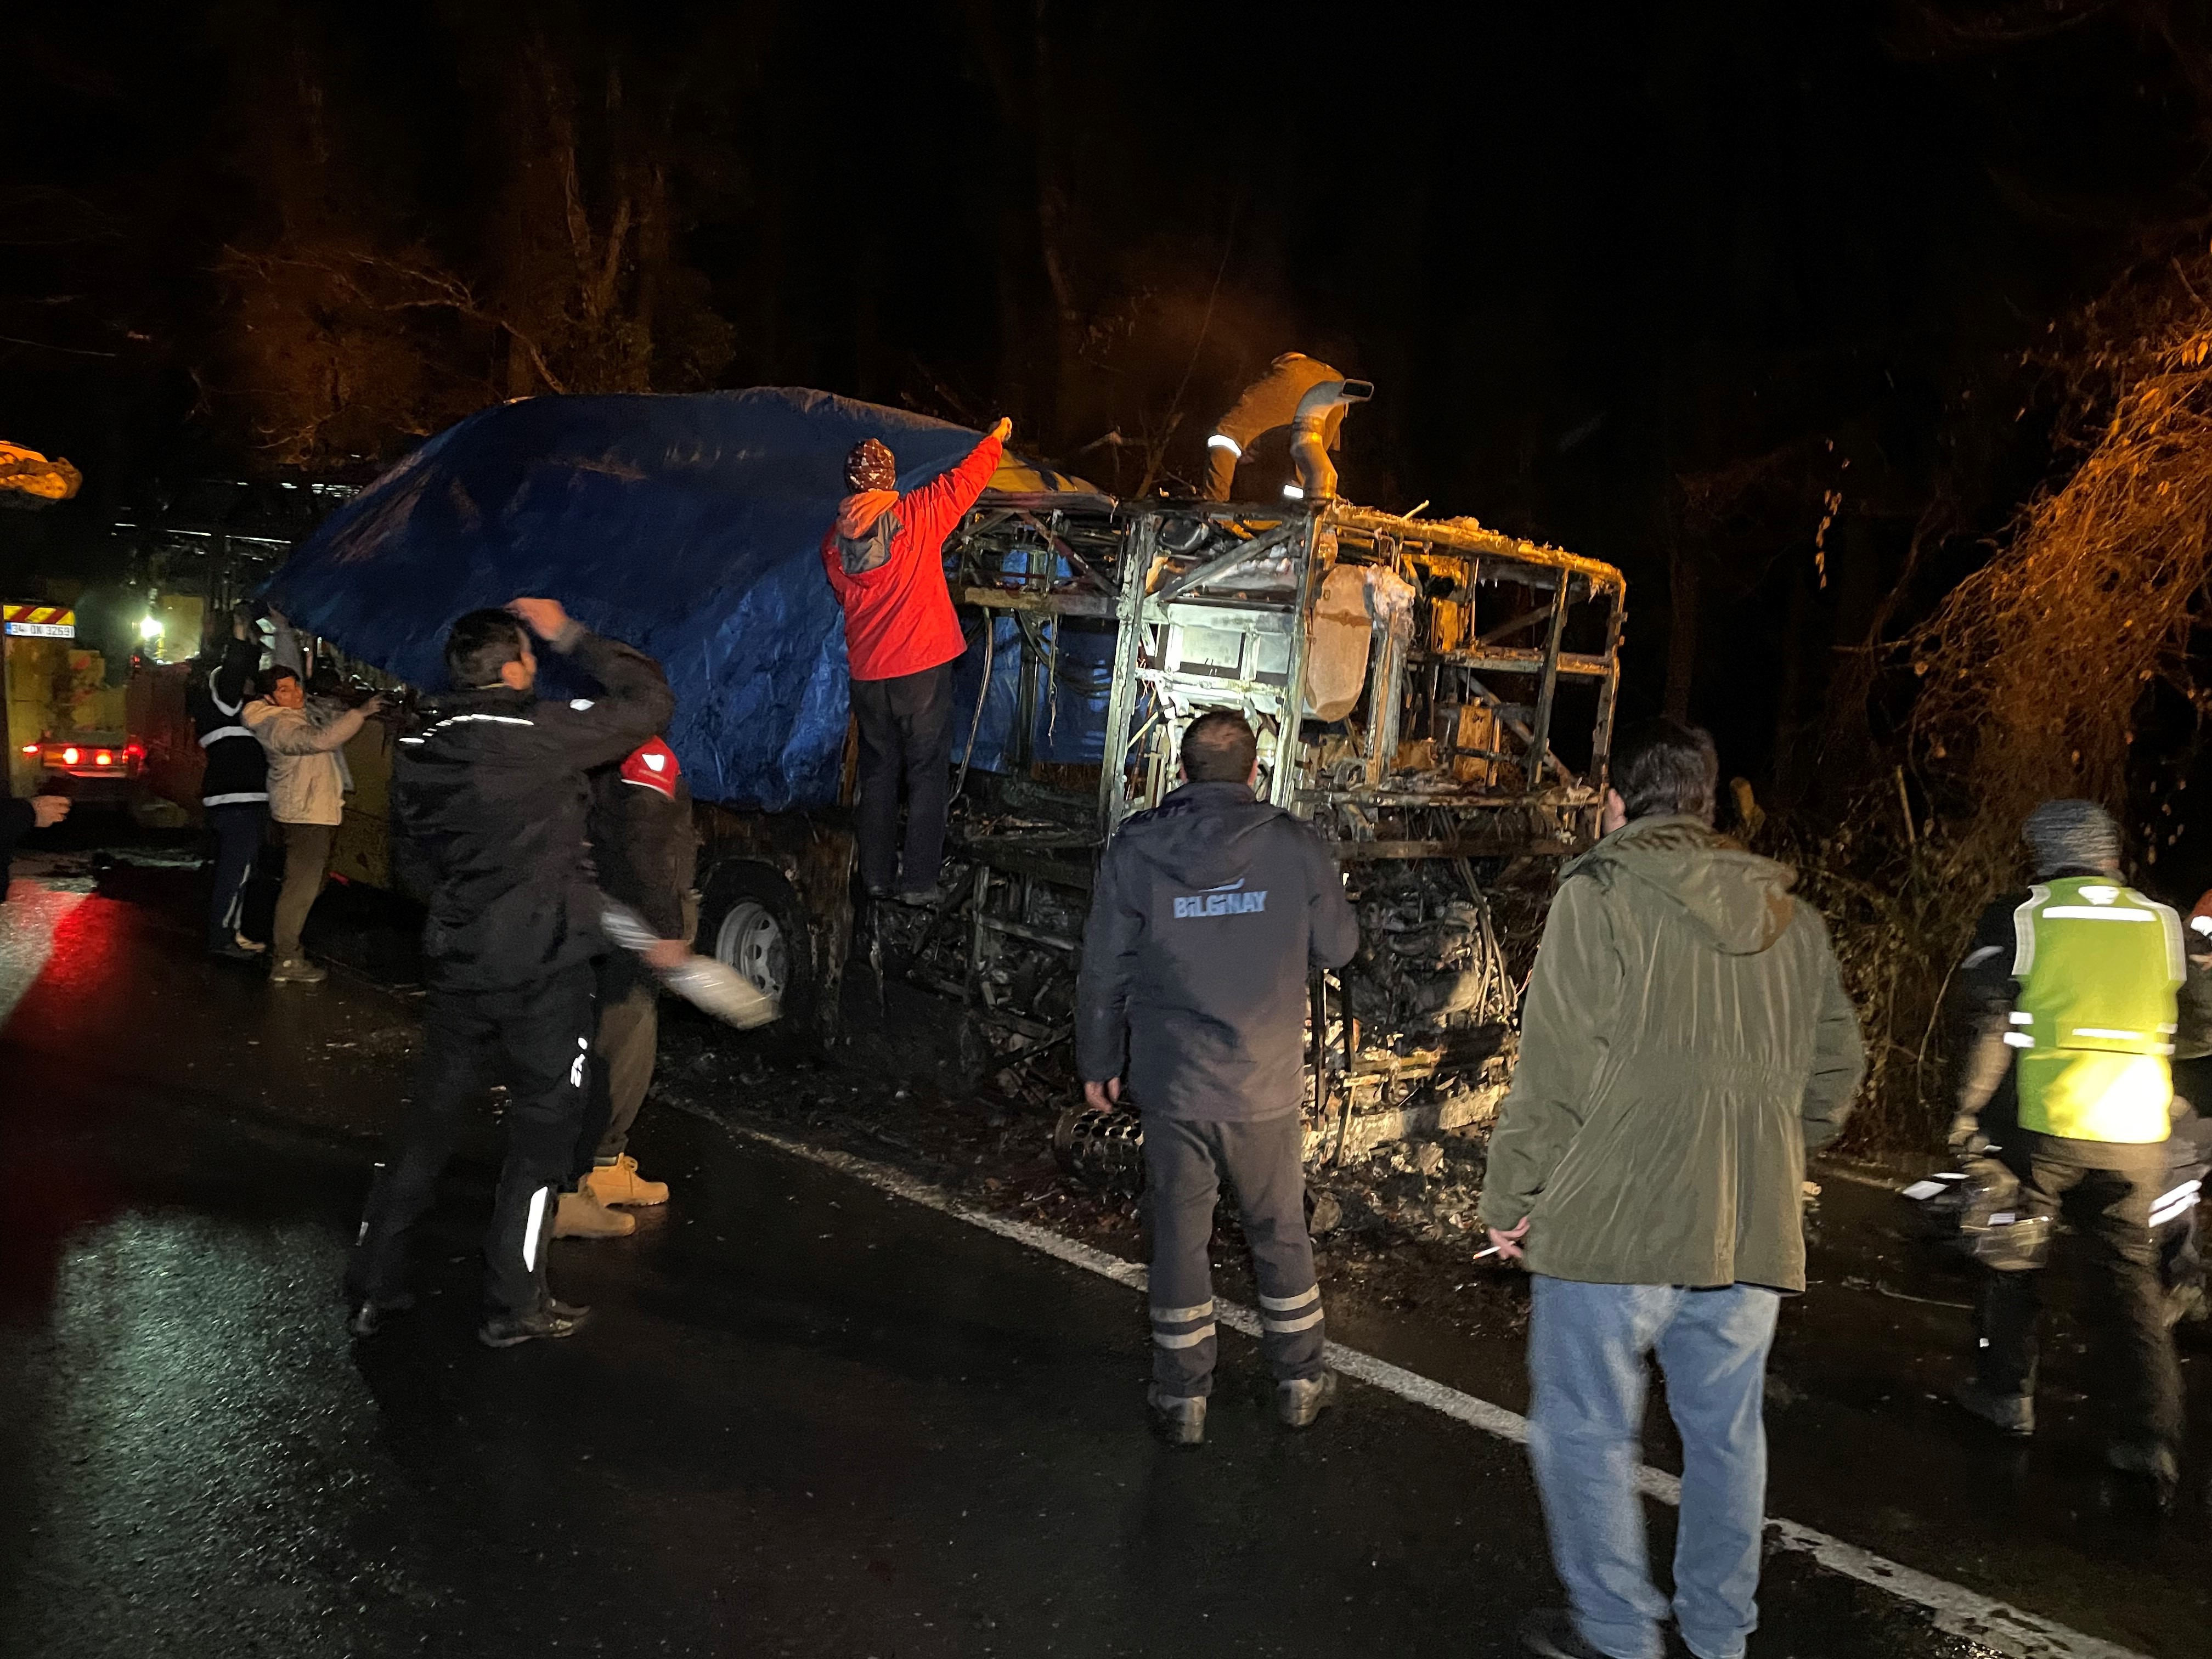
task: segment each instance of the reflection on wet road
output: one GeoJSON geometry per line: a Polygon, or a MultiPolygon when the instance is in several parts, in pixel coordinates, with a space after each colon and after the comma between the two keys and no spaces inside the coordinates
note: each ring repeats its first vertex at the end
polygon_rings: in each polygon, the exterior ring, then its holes
{"type": "MultiPolygon", "coordinates": [[[[1521,1613],[1555,1600],[1533,1492],[1517,1449],[1364,1387],[1310,1436],[1276,1431],[1250,1344],[1232,1340],[1208,1447],[1193,1456],[1158,1449],[1142,1433],[1146,1326],[1127,1291],[687,1116],[648,1110],[639,1151],[678,1195],[627,1241],[556,1247],[556,1285],[602,1312],[584,1338],[495,1354],[471,1340],[491,1139],[458,1167],[421,1255],[423,1306],[371,1345],[347,1342],[333,1291],[375,1139],[405,1093],[412,1005],[344,975],[287,996],[194,954],[183,879],[137,872],[67,906],[0,909],[0,964],[19,928],[50,927],[52,953],[0,1036],[12,1178],[0,1281],[0,1648],[39,1654],[641,1651],[735,1655],[1509,1654],[1521,1613]]],[[[2093,1482],[2033,1462],[2012,1489],[1974,1489],[2001,1457],[1910,1401],[1919,1382],[1849,1349],[1863,1321],[1837,1288],[1798,1310],[1792,1364],[1838,1373],[1777,1413],[1778,1510],[2161,1658],[2207,1651],[2197,1521],[2160,1530],[2094,1511],[2093,1482]],[[2034,1601],[2004,1560],[2006,1539],[2021,1538],[2049,1593],[2034,1601]]],[[[1912,1607],[1783,1554],[1771,1563],[1758,1655],[1965,1655],[1912,1607]]],[[[1468,1372],[1510,1373],[1510,1355],[1453,1355],[1415,1320],[1368,1314],[1337,1322],[1339,1336],[1516,1404],[1468,1372]]]]}
{"type": "Polygon", "coordinates": [[[3,1024],[22,996],[36,981],[50,958],[54,932],[65,915],[82,900],[82,894],[26,881],[5,911],[7,926],[0,928],[0,1024],[3,1024]]]}

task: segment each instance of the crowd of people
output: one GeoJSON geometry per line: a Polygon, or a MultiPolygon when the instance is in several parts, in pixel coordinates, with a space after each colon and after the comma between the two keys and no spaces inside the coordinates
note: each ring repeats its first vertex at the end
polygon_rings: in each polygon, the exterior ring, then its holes
{"type": "MultiPolygon", "coordinates": [[[[696,832],[680,763],[662,735],[674,704],[659,665],[630,647],[589,635],[552,600],[526,599],[458,619],[444,649],[451,690],[414,710],[395,745],[391,854],[398,886],[425,902],[426,1042],[421,1086],[374,1191],[348,1282],[350,1328],[365,1338],[411,1300],[404,1285],[407,1238],[490,1084],[508,1087],[507,1161],[487,1245],[486,1341],[499,1346],[574,1331],[585,1312],[553,1301],[545,1285],[546,1239],[619,1237],[635,1230],[631,1207],[666,1202],[669,1188],[641,1174],[627,1141],[653,1075],[659,983],[690,972],[696,832]],[[596,697],[540,699],[534,695],[539,646],[571,656],[600,689],[596,697]],[[608,949],[603,926],[611,904],[648,934],[635,949],[608,949]]],[[[216,847],[204,941],[214,957],[266,966],[270,986],[314,985],[328,976],[301,945],[301,931],[325,884],[353,781],[343,750],[386,699],[346,696],[283,614],[240,606],[224,618],[190,669],[185,697],[205,758],[201,805],[216,847]],[[283,860],[268,941],[249,936],[246,896],[273,832],[283,860]]]]}
{"type": "MultiPolygon", "coordinates": [[[[1517,1066],[1492,1132],[1480,1212],[1494,1249],[1532,1275],[1530,1452],[1568,1607],[1533,1616],[1523,1642],[1553,1659],[1656,1659],[1668,1622],[1698,1659],[1738,1659],[1754,1626],[1766,1479],[1764,1378],[1783,1297],[1805,1288],[1805,1160],[1842,1133],[1866,1069],[1860,1029],[1821,916],[1791,892],[1795,873],[1715,830],[1719,759],[1705,732],[1663,719],[1629,728],[1614,748],[1596,845],[1563,870],[1523,1000],[1517,1066]],[[1649,1364],[1656,1360],[1685,1448],[1672,1601],[1650,1583],[1637,1480],[1649,1364]]],[[[1286,1426],[1308,1428],[1335,1397],[1304,1203],[1303,1160],[1308,974],[1343,966],[1360,943],[1342,874],[1312,826],[1255,799],[1258,742],[1242,716],[1217,710],[1184,728],[1181,788],[1122,824],[1100,855],[1085,930],[1077,1001],[1077,1066],[1091,1105],[1139,1109],[1150,1226],[1151,1409],[1170,1443],[1201,1443],[1218,1346],[1208,1246],[1223,1187],[1235,1197],[1257,1282],[1263,1351],[1286,1426]]],[[[2212,1050],[2212,1023],[2196,1014],[2212,958],[2188,958],[2178,915],[2122,884],[2118,827],[2092,802],[2054,801],[2024,826],[2036,884],[1998,902],[1960,968],[1967,1038],[1953,1150],[1980,1166],[2013,1224],[2069,1218],[2104,1285],[2091,1304],[2110,1391],[2108,1463],[2171,1498],[2181,1438],[2180,1391],[2152,1226],[2183,1188],[2168,1185],[2174,1054],[2212,1050]]],[[[2032,1432],[2039,1251],[1985,1272],[1964,1408],[2011,1433],[2032,1432]]],[[[871,894],[933,895],[944,757],[918,740],[903,867],[895,862],[896,782],[885,763],[862,777],[860,865],[871,894]]],[[[823,548],[833,585],[855,579],[860,499],[895,514],[890,457],[863,447],[850,472],[856,493],[823,548]]],[[[933,542],[903,580],[950,620],[933,542]]],[[[854,688],[866,754],[891,723],[854,688]]],[[[973,499],[974,459],[932,488],[973,499]]]]}
{"type": "MultiPolygon", "coordinates": [[[[478,1335],[494,1347],[573,1334],[589,1311],[554,1298],[548,1282],[548,1243],[567,1212],[572,1232],[592,1237],[628,1229],[598,1223],[605,1208],[595,1183],[627,1178],[629,1202],[665,1200],[665,1186],[647,1192],[621,1153],[602,1170],[599,1151],[613,1126],[610,1090],[593,1082],[609,1058],[593,1055],[604,900],[591,859],[594,770],[669,758],[659,738],[675,706],[659,665],[631,647],[588,633],[551,599],[518,599],[507,609],[472,611],[452,625],[443,651],[453,692],[433,702],[399,743],[393,778],[394,850],[402,884],[424,896],[425,1043],[419,1083],[393,1147],[375,1179],[346,1282],[354,1333],[365,1337],[410,1303],[405,1260],[412,1230],[434,1201],[440,1176],[490,1084],[507,1085],[505,1157],[486,1242],[486,1317],[478,1335]],[[600,689],[594,697],[538,698],[537,643],[571,659],[600,689]]],[[[615,1001],[625,1084],[633,1079],[635,1020],[615,1001]]],[[[687,950],[682,935],[657,945],[655,965],[672,966],[687,950]]],[[[632,783],[617,775],[610,798],[619,806],[632,783]]],[[[603,812],[603,835],[620,821],[603,812]]]]}
{"type": "MultiPolygon", "coordinates": [[[[1754,1627],[1766,1480],[1764,1382],[1783,1297],[1804,1290],[1806,1158],[1842,1133],[1865,1071],[1860,1028],[1820,915],[1791,893],[1794,872],[1714,830],[1718,759],[1707,733],[1664,719],[1627,728],[1615,749],[1596,844],[1563,869],[1522,1001],[1517,1067],[1491,1133],[1480,1212],[1493,1249],[1531,1274],[1529,1450],[1567,1607],[1535,1613],[1522,1628],[1526,1647],[1551,1659],[1658,1659],[1668,1623],[1698,1659],[1739,1659],[1754,1627]],[[1650,1364],[1657,1364],[1684,1450],[1672,1598],[1650,1582],[1638,1476],[1650,1364]]],[[[1094,1106],[1133,1097],[1140,1109],[1152,1226],[1152,1407],[1170,1442],[1201,1442],[1217,1345],[1207,1243],[1219,1188],[1234,1193],[1258,1280],[1263,1352],[1286,1425],[1308,1426],[1334,1396],[1302,1194],[1305,975],[1346,963],[1359,943],[1334,860],[1312,828],[1254,799],[1256,744],[1241,717],[1214,712],[1186,729],[1182,787],[1125,824],[1103,853],[1086,932],[1078,1006],[1078,1066],[1094,1106]]],[[[2191,957],[2179,916],[2122,883],[2118,826],[2092,802],[2047,802],[2024,826],[2036,882],[1996,904],[1960,967],[1966,1036],[1953,1146],[2005,1207],[1993,1219],[2047,1240],[2051,1217],[2071,1219],[2100,1285],[2088,1301],[2112,1468],[2170,1501],[2179,1469],[2181,1392],[2153,1227],[2195,1188],[2169,1175],[2173,1056],[2212,1049],[2201,1006],[2212,957],[2191,957]]],[[[2039,1279],[2043,1249],[1988,1258],[1962,1407],[2010,1434],[2032,1433],[2039,1279]]]]}
{"type": "MultiPolygon", "coordinates": [[[[1524,1644],[1554,1659],[1656,1659],[1668,1623],[1698,1659],[1738,1659],[1754,1626],[1765,1483],[1764,1376],[1784,1298],[1805,1288],[1805,1162],[1842,1132],[1865,1070],[1860,1030],[1820,915],[1791,890],[1794,873],[1714,829],[1718,758],[1705,732],[1664,719],[1628,727],[1615,745],[1596,843],[1563,868],[1522,1000],[1517,1066],[1491,1134],[1480,1215],[1494,1251],[1532,1276],[1530,1455],[1568,1607],[1531,1618],[1524,1644]],[[1672,1598],[1650,1582],[1637,1480],[1649,1366],[1656,1362],[1684,1449],[1672,1598]]],[[[506,1085],[504,1162],[485,1243],[485,1344],[570,1337],[588,1321],[549,1283],[549,1240],[629,1233],[629,1207],[667,1200],[626,1149],[653,1070],[659,985],[690,961],[695,834],[680,763],[664,738],[675,705],[660,666],[633,647],[587,632],[552,599],[524,598],[455,620],[443,645],[450,690],[423,703],[398,739],[392,783],[396,874],[424,901],[425,1040],[419,1087],[374,1181],[345,1280],[350,1330],[367,1340],[409,1304],[408,1243],[490,1084],[506,1085]],[[538,695],[539,653],[565,656],[598,687],[588,698],[538,695]]],[[[1151,1413],[1170,1444],[1202,1445],[1218,1347],[1209,1246],[1224,1188],[1234,1199],[1256,1274],[1263,1352],[1284,1425],[1306,1430],[1336,1401],[1305,1202],[1303,1158],[1309,976],[1350,962],[1361,944],[1343,872],[1313,826],[1256,798],[1258,739],[1242,715],[1215,710],[1188,723],[1179,788],[1122,824],[1101,853],[1080,957],[1075,1065],[1091,1105],[1139,1111],[1150,1220],[1151,1413]]],[[[2182,1442],[2181,1391],[2154,1229],[2171,1211],[2172,1060],[2212,1051],[2207,937],[2124,882],[2118,827],[2092,802],[2051,801],[2025,823],[2033,884],[1992,905],[1956,971],[1963,1029],[1954,1152],[2002,1202],[2008,1249],[1987,1253],[1963,1408],[2006,1435],[2033,1432],[2039,1275],[2056,1217],[2070,1221],[2103,1287],[2084,1306],[2099,1342],[2112,1468],[2170,1496],[2182,1442]]],[[[943,541],[991,477],[1005,422],[956,467],[902,495],[892,453],[873,439],[855,449],[821,556],[844,612],[860,753],[856,863],[869,902],[941,906],[952,662],[962,645],[940,559],[943,541]]],[[[207,948],[222,957],[269,957],[275,985],[320,979],[300,944],[349,785],[342,750],[380,705],[316,696],[281,616],[270,664],[243,611],[197,665],[191,703],[207,759],[204,806],[217,846],[207,948]],[[243,895],[272,821],[287,867],[268,945],[243,931],[243,895]]]]}

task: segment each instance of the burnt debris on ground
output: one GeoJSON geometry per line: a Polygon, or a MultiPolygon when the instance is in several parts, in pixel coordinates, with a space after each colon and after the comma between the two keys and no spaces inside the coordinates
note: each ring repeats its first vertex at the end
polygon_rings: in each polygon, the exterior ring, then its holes
{"type": "MultiPolygon", "coordinates": [[[[665,1018],[655,1102],[725,1121],[766,1127],[890,1165],[981,1208],[1050,1229],[1127,1259],[1143,1259],[1145,1237],[1133,1141],[1120,1163],[1072,1172],[1054,1149],[1054,1135],[1071,1103],[1063,1091],[972,1083],[944,1000],[893,984],[884,1012],[854,996],[842,1039],[833,1048],[811,1049],[774,1033],[737,1037],[681,1013],[665,1018]]],[[[1484,1241],[1475,1218],[1488,1128],[1480,1125],[1350,1152],[1340,1164],[1324,1154],[1310,1173],[1310,1202],[1317,1250],[1341,1292],[1403,1307],[1491,1287],[1502,1297],[1505,1323],[1517,1328],[1526,1301],[1517,1272],[1474,1259],[1484,1241]]],[[[1224,1201],[1216,1223],[1224,1289],[1233,1293],[1245,1270],[1233,1204],[1224,1201]]]]}

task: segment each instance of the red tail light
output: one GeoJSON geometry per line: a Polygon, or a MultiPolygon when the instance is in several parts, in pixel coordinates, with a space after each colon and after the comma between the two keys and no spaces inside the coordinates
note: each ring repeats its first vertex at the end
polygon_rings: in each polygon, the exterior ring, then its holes
{"type": "Polygon", "coordinates": [[[35,743],[24,745],[21,752],[27,756],[38,756],[40,752],[40,745],[35,743]]]}
{"type": "Polygon", "coordinates": [[[127,744],[124,751],[126,763],[137,763],[144,760],[147,751],[143,744],[134,741],[127,744]]]}
{"type": "Polygon", "coordinates": [[[95,751],[93,763],[97,766],[111,766],[115,763],[112,751],[104,749],[95,751]]]}
{"type": "Polygon", "coordinates": [[[77,764],[81,759],[80,750],[71,745],[62,751],[62,760],[64,764],[72,766],[77,764]]]}

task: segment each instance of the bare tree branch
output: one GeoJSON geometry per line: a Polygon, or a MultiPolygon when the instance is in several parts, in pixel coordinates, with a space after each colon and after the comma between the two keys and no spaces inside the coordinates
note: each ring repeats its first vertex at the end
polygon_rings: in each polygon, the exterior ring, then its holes
{"type": "Polygon", "coordinates": [[[367,311],[387,314],[419,310],[444,310],[504,334],[523,351],[550,390],[563,394],[568,390],[547,362],[538,343],[510,319],[483,307],[468,285],[449,273],[401,258],[355,252],[341,258],[296,255],[252,254],[227,247],[221,268],[232,270],[301,270],[317,274],[367,311]],[[416,286],[420,291],[388,297],[374,293],[359,279],[362,272],[386,273],[416,286]]]}

